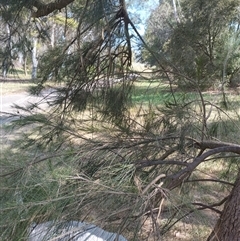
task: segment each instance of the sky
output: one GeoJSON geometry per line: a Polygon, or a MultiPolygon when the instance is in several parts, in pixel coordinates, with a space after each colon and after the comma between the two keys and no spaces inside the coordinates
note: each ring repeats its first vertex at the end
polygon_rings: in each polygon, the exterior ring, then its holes
{"type": "Polygon", "coordinates": [[[131,8],[129,10],[130,13],[137,13],[141,21],[141,23],[136,26],[140,34],[142,35],[144,34],[146,21],[149,17],[153,9],[154,9],[158,6],[159,2],[159,0],[147,0],[149,1],[145,1],[139,5],[136,4],[131,8]]]}

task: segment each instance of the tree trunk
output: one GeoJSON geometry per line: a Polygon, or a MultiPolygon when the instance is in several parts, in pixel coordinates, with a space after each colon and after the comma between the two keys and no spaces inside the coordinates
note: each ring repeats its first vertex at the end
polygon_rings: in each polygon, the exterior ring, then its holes
{"type": "Polygon", "coordinates": [[[224,206],[224,208],[220,217],[216,224],[214,229],[208,238],[207,241],[236,241],[240,240],[240,170],[239,170],[237,178],[235,182],[235,186],[232,190],[230,195],[224,206]]]}
{"type": "Polygon", "coordinates": [[[33,80],[37,78],[37,68],[38,64],[37,55],[37,38],[35,37],[33,37],[33,42],[32,57],[32,78],[33,80]]]}
{"type": "Polygon", "coordinates": [[[27,53],[25,53],[24,56],[24,71],[26,77],[28,75],[27,66],[27,53]]]}

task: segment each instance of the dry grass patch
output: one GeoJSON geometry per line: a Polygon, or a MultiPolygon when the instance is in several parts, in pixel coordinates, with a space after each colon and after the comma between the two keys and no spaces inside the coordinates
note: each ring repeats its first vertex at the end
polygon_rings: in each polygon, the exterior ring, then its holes
{"type": "Polygon", "coordinates": [[[0,81],[0,91],[1,95],[5,95],[14,93],[23,92],[27,91],[29,87],[30,87],[34,84],[28,80],[12,79],[8,79],[4,81],[1,78],[0,81]]]}

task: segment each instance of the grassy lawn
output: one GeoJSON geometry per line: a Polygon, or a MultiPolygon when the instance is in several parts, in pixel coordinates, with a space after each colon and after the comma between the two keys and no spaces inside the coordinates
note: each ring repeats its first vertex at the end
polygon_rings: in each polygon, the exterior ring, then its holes
{"type": "Polygon", "coordinates": [[[26,82],[11,81],[9,81],[4,82],[0,82],[0,91],[1,95],[11,94],[14,93],[27,91],[29,87],[33,85],[30,81],[26,82]]]}
{"type": "MultiPolygon", "coordinates": [[[[134,89],[132,99],[133,103],[138,104],[148,104],[150,103],[154,105],[162,105],[169,102],[173,102],[175,97],[177,101],[179,100],[186,101],[196,100],[200,100],[200,96],[198,92],[194,91],[190,91],[184,92],[175,88],[173,90],[173,94],[170,90],[170,85],[163,83],[159,80],[160,81],[147,81],[136,81],[134,84],[134,89]],[[174,93],[174,98],[172,97],[174,93]]],[[[239,108],[240,100],[240,95],[237,91],[230,89],[226,88],[227,98],[228,104],[228,108],[234,109],[235,108],[239,108]]],[[[211,90],[202,92],[202,95],[205,101],[210,101],[216,104],[221,102],[223,99],[223,95],[221,91],[214,91],[211,90]]]]}
{"type": "Polygon", "coordinates": [[[11,69],[8,74],[7,78],[0,77],[0,95],[2,95],[14,93],[27,91],[28,88],[33,85],[31,78],[32,77],[28,74],[27,76],[25,75],[23,70],[21,69],[11,69]]]}

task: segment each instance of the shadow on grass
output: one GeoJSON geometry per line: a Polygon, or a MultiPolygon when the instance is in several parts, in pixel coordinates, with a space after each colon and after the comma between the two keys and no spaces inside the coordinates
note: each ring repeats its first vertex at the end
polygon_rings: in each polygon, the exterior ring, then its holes
{"type": "MultiPolygon", "coordinates": [[[[157,105],[162,105],[166,103],[174,103],[175,99],[177,101],[180,99],[186,101],[191,101],[196,99],[200,99],[199,95],[198,93],[193,91],[191,92],[185,92],[174,89],[171,93],[170,89],[168,85],[161,84],[154,82],[156,83],[148,83],[148,85],[144,84],[141,85],[135,84],[132,99],[133,103],[139,104],[141,103],[146,104],[144,103],[149,103],[157,105]]],[[[207,97],[208,94],[203,94],[207,97]]]]}
{"type": "Polygon", "coordinates": [[[33,81],[29,78],[20,78],[16,76],[14,77],[9,77],[3,78],[1,75],[0,77],[0,82],[3,83],[33,83],[33,81]]]}
{"type": "MultiPolygon", "coordinates": [[[[139,81],[134,83],[134,88],[132,98],[133,103],[138,104],[142,103],[144,104],[149,103],[157,105],[162,105],[166,103],[174,103],[174,99],[178,100],[182,100],[185,102],[196,100],[201,100],[200,94],[196,91],[192,90],[186,91],[181,90],[174,86],[172,92],[170,91],[170,87],[167,83],[162,83],[158,80],[159,81],[139,81]]],[[[205,101],[213,101],[221,107],[225,107],[229,110],[233,110],[239,105],[240,101],[240,96],[238,93],[228,92],[226,94],[227,101],[226,106],[222,106],[223,100],[223,95],[221,91],[214,91],[208,90],[210,91],[205,91],[201,93],[205,101]]]]}

